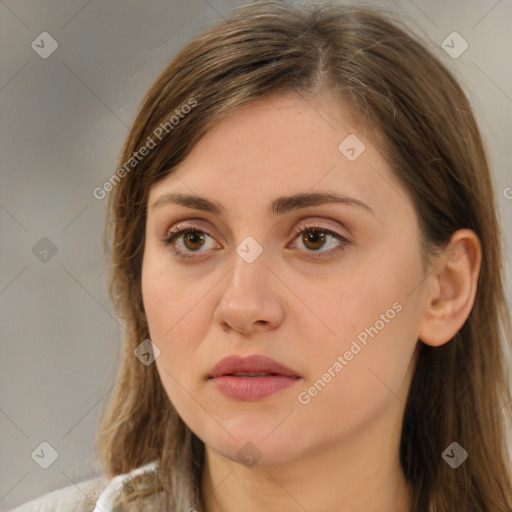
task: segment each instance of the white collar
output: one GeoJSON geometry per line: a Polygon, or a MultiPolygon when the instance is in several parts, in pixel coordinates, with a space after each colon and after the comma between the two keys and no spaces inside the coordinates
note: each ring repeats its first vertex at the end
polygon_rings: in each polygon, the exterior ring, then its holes
{"type": "Polygon", "coordinates": [[[93,512],[113,512],[114,503],[122,488],[125,481],[130,479],[133,477],[148,471],[155,471],[158,465],[157,461],[153,461],[135,469],[127,473],[115,476],[108,484],[96,501],[96,505],[93,512]]]}

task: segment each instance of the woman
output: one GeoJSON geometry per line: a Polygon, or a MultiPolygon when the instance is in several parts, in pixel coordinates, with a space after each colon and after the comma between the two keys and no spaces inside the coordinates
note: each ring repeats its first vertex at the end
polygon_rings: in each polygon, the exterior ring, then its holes
{"type": "Polygon", "coordinates": [[[342,5],[290,6],[283,2],[263,2],[249,6],[197,37],[179,52],[148,91],[126,140],[117,172],[102,189],[110,193],[106,240],[111,260],[111,295],[127,330],[118,382],[104,415],[98,437],[98,452],[110,484],[103,479],[73,510],[253,511],[258,510],[458,512],[512,510],[512,489],[506,435],[510,426],[510,394],[505,357],[511,338],[501,276],[500,236],[486,152],[468,100],[448,70],[388,14],[375,9],[342,5]]]}

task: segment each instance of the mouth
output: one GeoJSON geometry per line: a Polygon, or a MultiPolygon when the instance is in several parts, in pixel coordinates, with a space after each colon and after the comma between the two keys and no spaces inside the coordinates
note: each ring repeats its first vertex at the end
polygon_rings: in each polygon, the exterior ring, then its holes
{"type": "Polygon", "coordinates": [[[224,374],[238,377],[258,377],[267,376],[280,375],[279,373],[267,372],[234,372],[232,373],[224,374]]]}
{"type": "Polygon", "coordinates": [[[262,355],[254,355],[243,357],[233,355],[225,358],[215,365],[208,378],[216,387],[216,389],[229,398],[240,401],[256,401],[288,388],[302,378],[296,371],[274,360],[262,355]]]}

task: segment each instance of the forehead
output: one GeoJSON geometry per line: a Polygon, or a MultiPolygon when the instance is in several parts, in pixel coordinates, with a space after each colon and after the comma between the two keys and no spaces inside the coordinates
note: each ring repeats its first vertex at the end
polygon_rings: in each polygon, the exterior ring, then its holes
{"type": "Polygon", "coordinates": [[[238,207],[264,209],[273,197],[306,192],[331,190],[354,197],[370,205],[376,211],[392,207],[394,201],[402,201],[406,193],[397,194],[398,184],[385,161],[364,132],[360,132],[343,120],[343,106],[329,98],[305,99],[294,93],[271,95],[235,109],[211,129],[196,145],[184,161],[167,177],[151,188],[150,203],[155,197],[170,191],[211,197],[221,203],[238,207]]]}

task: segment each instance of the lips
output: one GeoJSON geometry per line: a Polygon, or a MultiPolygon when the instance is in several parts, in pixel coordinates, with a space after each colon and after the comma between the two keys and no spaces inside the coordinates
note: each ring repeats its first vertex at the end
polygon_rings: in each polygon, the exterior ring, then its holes
{"type": "Polygon", "coordinates": [[[248,376],[248,374],[258,374],[269,375],[274,374],[292,377],[299,377],[299,375],[293,370],[272,359],[262,355],[252,355],[247,357],[235,356],[228,356],[215,365],[211,372],[210,377],[216,378],[225,375],[241,375],[248,376]]]}
{"type": "Polygon", "coordinates": [[[252,401],[261,399],[291,386],[301,378],[295,370],[289,368],[274,360],[262,355],[252,355],[247,357],[235,356],[229,356],[223,359],[215,365],[208,378],[223,395],[236,400],[252,401]]]}

